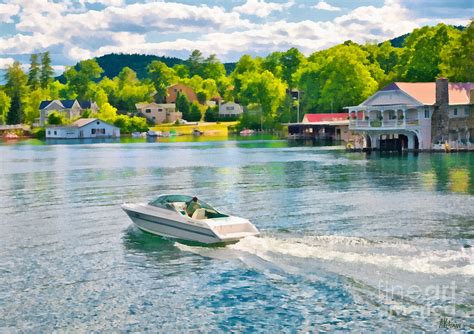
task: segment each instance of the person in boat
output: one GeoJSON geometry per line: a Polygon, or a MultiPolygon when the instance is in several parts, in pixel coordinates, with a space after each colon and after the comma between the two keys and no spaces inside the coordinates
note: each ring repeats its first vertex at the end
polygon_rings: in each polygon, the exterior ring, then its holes
{"type": "Polygon", "coordinates": [[[187,203],[186,210],[186,212],[191,218],[196,210],[201,208],[200,204],[198,203],[198,199],[197,197],[193,197],[192,200],[187,203]]]}

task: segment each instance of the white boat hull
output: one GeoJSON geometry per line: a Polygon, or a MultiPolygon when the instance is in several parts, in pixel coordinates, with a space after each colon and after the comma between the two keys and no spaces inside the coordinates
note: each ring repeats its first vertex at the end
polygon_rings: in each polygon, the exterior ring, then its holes
{"type": "Polygon", "coordinates": [[[144,204],[122,204],[123,209],[138,228],[149,233],[165,237],[170,238],[192,241],[206,244],[229,243],[233,243],[247,236],[254,236],[259,234],[258,230],[247,220],[236,217],[230,217],[219,219],[207,219],[198,221],[169,210],[154,207],[144,204]]]}

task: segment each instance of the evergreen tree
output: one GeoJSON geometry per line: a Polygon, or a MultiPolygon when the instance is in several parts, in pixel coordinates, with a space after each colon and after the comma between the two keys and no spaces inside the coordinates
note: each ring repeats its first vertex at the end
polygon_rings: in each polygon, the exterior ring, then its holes
{"type": "Polygon", "coordinates": [[[11,102],[10,109],[7,115],[7,118],[6,123],[12,125],[17,124],[21,124],[24,117],[21,103],[21,99],[19,95],[20,94],[14,94],[12,97],[11,102]]]}
{"type": "Polygon", "coordinates": [[[182,113],[182,118],[186,120],[188,120],[190,112],[190,108],[188,100],[185,94],[180,94],[178,93],[176,101],[176,110],[182,113]]]}
{"type": "Polygon", "coordinates": [[[199,107],[197,103],[192,103],[190,108],[189,115],[187,119],[188,121],[197,122],[201,120],[201,112],[199,107]]]}
{"type": "Polygon", "coordinates": [[[40,68],[38,60],[38,54],[31,54],[30,59],[30,66],[28,76],[28,84],[31,88],[33,90],[37,89],[39,87],[40,81],[40,68]]]}
{"type": "Polygon", "coordinates": [[[51,65],[51,59],[48,51],[46,51],[42,56],[41,64],[40,83],[42,88],[47,88],[48,84],[52,81],[52,77],[54,73],[54,71],[51,65]]]}
{"type": "Polygon", "coordinates": [[[5,87],[7,94],[11,97],[11,102],[9,110],[7,116],[7,124],[20,124],[24,119],[23,101],[25,98],[28,89],[27,84],[27,75],[23,71],[19,62],[14,62],[14,64],[8,68],[5,76],[6,82],[5,87]]]}

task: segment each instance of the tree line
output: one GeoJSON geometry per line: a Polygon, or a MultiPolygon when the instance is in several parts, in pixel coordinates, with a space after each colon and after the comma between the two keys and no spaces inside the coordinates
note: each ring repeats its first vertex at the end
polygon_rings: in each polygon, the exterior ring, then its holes
{"type": "Polygon", "coordinates": [[[5,78],[7,82],[0,90],[0,113],[6,123],[33,122],[39,115],[38,105],[41,100],[56,99],[92,99],[98,103],[103,120],[114,121],[120,116],[128,117],[138,102],[162,102],[166,95],[166,88],[173,83],[183,83],[194,89],[199,101],[191,104],[182,96],[178,98],[177,107],[189,120],[200,119],[217,119],[217,111],[206,106],[205,101],[222,99],[237,102],[245,106],[249,112],[244,114],[241,123],[246,126],[271,128],[283,123],[296,121],[298,103],[301,117],[305,113],[339,112],[346,106],[356,105],[392,81],[425,82],[433,81],[440,76],[447,77],[450,81],[461,82],[473,81],[474,71],[474,26],[472,21],[463,31],[444,24],[416,29],[406,37],[401,48],[395,47],[388,42],[359,44],[348,41],[325,50],[314,52],[306,58],[296,47],[283,52],[274,52],[265,57],[242,56],[228,75],[224,66],[214,54],[206,57],[198,50],[194,50],[186,61],[170,67],[161,61],[155,60],[148,65],[146,76],[140,80],[132,69],[125,67],[113,78],[101,77],[103,70],[94,59],[82,61],[64,71],[65,83],[52,79],[51,60],[48,53],[31,56],[31,63],[28,75],[24,73],[19,63],[14,63],[7,71],[5,78]],[[300,99],[290,92],[298,90],[300,99]]]}

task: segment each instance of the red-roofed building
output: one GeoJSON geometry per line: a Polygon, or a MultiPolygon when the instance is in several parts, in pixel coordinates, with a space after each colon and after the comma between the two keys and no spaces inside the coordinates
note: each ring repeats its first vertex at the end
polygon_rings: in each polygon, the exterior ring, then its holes
{"type": "Polygon", "coordinates": [[[428,150],[439,147],[439,143],[448,142],[452,148],[474,148],[474,130],[473,97],[474,83],[449,83],[447,79],[442,78],[435,82],[421,83],[394,82],[372,95],[358,106],[348,107],[350,124],[349,129],[363,136],[365,147],[381,149],[417,149],[428,150]]]}
{"type": "Polygon", "coordinates": [[[302,138],[325,139],[349,141],[350,135],[348,128],[349,122],[347,113],[319,113],[317,114],[305,114],[301,123],[292,123],[288,124],[288,131],[291,138],[302,138]]]}

